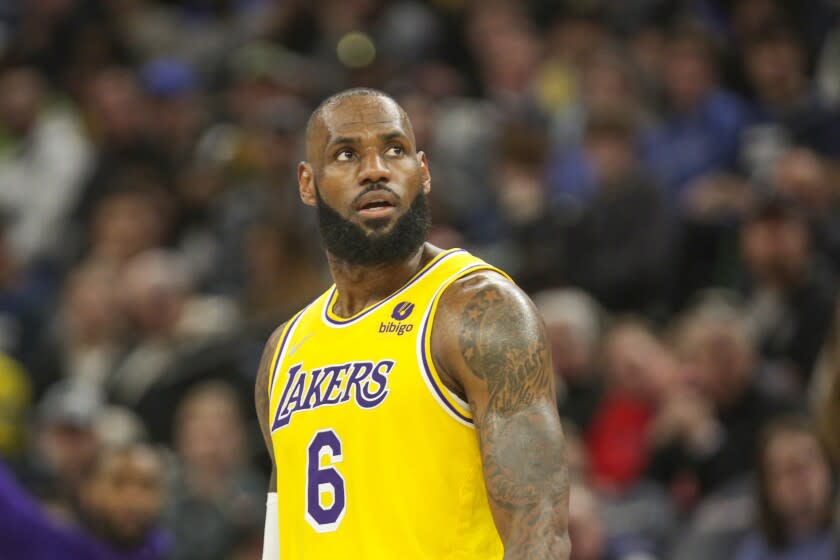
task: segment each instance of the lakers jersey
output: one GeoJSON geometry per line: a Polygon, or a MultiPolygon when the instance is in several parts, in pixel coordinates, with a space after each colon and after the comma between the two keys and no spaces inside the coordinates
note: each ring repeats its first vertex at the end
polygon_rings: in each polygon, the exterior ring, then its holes
{"type": "Polygon", "coordinates": [[[288,322],[275,351],[269,390],[271,432],[277,479],[280,556],[281,560],[327,560],[347,558],[370,560],[499,560],[504,550],[491,516],[483,478],[478,442],[468,405],[442,385],[430,352],[431,329],[439,299],[444,289],[458,278],[482,269],[497,270],[463,250],[449,250],[436,256],[395,293],[349,318],[340,318],[331,311],[338,296],[335,285],[288,322]]]}

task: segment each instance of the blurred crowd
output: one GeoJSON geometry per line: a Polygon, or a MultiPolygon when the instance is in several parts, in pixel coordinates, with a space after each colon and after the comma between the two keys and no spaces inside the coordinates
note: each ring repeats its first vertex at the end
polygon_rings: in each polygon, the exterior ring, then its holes
{"type": "MultiPolygon", "coordinates": [[[[260,558],[268,463],[253,410],[253,385],[262,347],[271,330],[330,285],[315,218],[298,200],[295,175],[308,114],[325,96],[350,86],[383,88],[406,108],[432,169],[433,244],[464,247],[506,270],[533,297],[550,330],[571,482],[572,560],[835,560],[840,556],[838,480],[840,444],[840,3],[832,0],[174,0],[0,0],[0,458],[0,508],[31,512],[32,526],[56,538],[67,528],[117,550],[140,550],[136,559],[243,560],[260,558]]],[[[0,543],[16,530],[0,510],[0,543]]]]}

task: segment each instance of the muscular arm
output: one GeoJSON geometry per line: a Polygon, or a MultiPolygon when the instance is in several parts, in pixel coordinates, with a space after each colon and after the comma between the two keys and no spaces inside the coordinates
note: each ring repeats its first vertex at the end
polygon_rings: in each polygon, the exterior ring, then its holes
{"type": "Polygon", "coordinates": [[[269,485],[268,492],[276,492],[276,469],[274,460],[270,429],[270,421],[268,385],[270,381],[272,362],[276,348],[284,327],[285,323],[274,331],[265,345],[260,362],[255,385],[255,406],[264,441],[271,460],[272,470],[269,485]]]}
{"type": "Polygon", "coordinates": [[[463,389],[472,411],[481,449],[485,482],[495,522],[505,547],[505,560],[567,560],[570,550],[567,530],[568,486],[564,455],[564,441],[557,410],[550,356],[543,325],[528,297],[496,273],[479,273],[458,281],[444,293],[433,333],[437,360],[444,374],[463,389]]]}

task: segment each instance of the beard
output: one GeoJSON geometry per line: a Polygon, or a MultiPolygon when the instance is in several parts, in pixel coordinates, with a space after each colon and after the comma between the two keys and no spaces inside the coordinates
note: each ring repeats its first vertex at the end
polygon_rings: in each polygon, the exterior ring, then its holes
{"type": "Polygon", "coordinates": [[[397,263],[406,259],[411,255],[424,243],[430,227],[429,211],[427,198],[421,188],[407,211],[399,217],[389,231],[380,231],[389,223],[387,218],[370,219],[365,222],[375,231],[370,232],[343,216],[323,200],[316,184],[316,192],[319,226],[324,247],[332,255],[350,264],[367,266],[397,263]]]}

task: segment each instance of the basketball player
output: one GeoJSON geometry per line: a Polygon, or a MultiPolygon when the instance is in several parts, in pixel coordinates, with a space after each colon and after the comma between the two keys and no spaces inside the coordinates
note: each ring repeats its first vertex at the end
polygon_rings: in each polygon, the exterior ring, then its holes
{"type": "Polygon", "coordinates": [[[427,198],[431,185],[427,156],[416,148],[411,123],[398,103],[377,90],[353,89],[329,97],[312,115],[307,129],[307,160],[297,167],[302,202],[317,209],[326,254],[335,285],[274,332],[266,345],[256,383],[256,407],[274,468],[270,484],[263,558],[269,560],[391,559],[416,560],[552,560],[568,558],[567,484],[561,431],[544,328],[530,300],[502,272],[462,250],[442,250],[424,242],[429,225],[427,198]]]}

